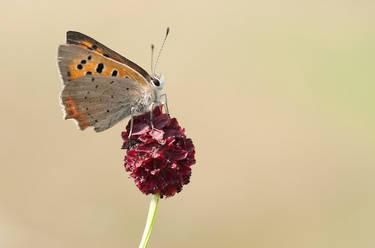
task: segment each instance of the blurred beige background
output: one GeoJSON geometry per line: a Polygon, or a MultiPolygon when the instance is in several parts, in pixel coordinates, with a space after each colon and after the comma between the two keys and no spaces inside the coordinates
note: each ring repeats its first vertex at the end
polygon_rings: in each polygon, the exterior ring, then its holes
{"type": "Polygon", "coordinates": [[[375,97],[375,1],[276,1],[113,1],[37,1],[2,1],[0,18],[1,44],[0,69],[2,74],[0,96],[1,101],[0,248],[46,247],[137,247],[144,227],[150,197],[141,194],[124,171],[121,132],[128,120],[105,132],[97,134],[93,130],[79,131],[72,120],[64,121],[58,98],[61,84],[56,65],[57,46],[65,42],[65,31],[76,30],[89,35],[149,70],[150,44],[160,45],[166,27],[171,26],[171,33],[158,68],[166,77],[166,86],[171,114],[179,120],[196,144],[197,160],[190,183],[175,197],[161,200],[149,247],[249,247],[254,248],[375,247],[375,168],[375,97]]]}

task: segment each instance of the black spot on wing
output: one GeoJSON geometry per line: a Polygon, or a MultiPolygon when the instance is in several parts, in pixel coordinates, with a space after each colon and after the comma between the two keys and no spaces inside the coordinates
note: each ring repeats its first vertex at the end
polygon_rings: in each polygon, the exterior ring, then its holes
{"type": "Polygon", "coordinates": [[[101,73],[103,72],[104,68],[104,64],[103,63],[99,63],[96,68],[96,72],[101,73]]]}
{"type": "Polygon", "coordinates": [[[97,49],[97,45],[94,44],[90,47],[86,47],[90,50],[96,50],[97,49]]]}

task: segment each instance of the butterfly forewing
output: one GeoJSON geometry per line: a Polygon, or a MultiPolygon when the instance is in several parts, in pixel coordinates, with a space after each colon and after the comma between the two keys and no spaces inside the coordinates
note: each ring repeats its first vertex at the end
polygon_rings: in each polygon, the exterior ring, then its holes
{"type": "Polygon", "coordinates": [[[93,52],[84,48],[74,45],[60,45],[58,51],[58,62],[60,70],[61,75],[63,79],[64,83],[70,80],[80,77],[88,75],[101,75],[113,77],[125,77],[133,80],[146,87],[150,85],[145,78],[137,72],[129,67],[116,61],[93,52]]]}
{"type": "Polygon", "coordinates": [[[127,66],[141,75],[145,79],[150,83],[151,78],[147,72],[142,68],[133,62],[121,55],[109,48],[92,38],[88,36],[78,32],[74,31],[67,31],[67,44],[73,44],[81,47],[85,49],[101,55],[105,57],[110,58],[119,62],[127,66]]]}

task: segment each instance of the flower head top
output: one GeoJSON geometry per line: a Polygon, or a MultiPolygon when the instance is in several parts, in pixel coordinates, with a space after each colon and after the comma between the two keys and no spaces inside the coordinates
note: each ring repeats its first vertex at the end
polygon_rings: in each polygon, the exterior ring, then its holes
{"type": "Polygon", "coordinates": [[[162,112],[162,105],[156,107],[152,110],[152,114],[149,112],[133,117],[133,129],[129,138],[130,126],[130,120],[122,136],[124,141],[122,149],[127,149],[125,160],[125,167],[126,171],[130,172],[130,176],[134,179],[137,186],[144,194],[154,194],[159,193],[161,197],[169,197],[181,191],[184,184],[189,184],[191,173],[191,165],[195,164],[195,149],[191,139],[186,138],[184,129],[180,127],[176,119],[162,112]]]}

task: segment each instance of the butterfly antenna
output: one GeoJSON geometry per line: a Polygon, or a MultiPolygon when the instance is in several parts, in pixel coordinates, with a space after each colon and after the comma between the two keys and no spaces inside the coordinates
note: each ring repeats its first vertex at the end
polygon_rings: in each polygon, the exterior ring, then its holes
{"type": "Polygon", "coordinates": [[[154,66],[153,75],[155,75],[156,67],[158,63],[159,59],[160,56],[165,44],[167,38],[170,30],[169,26],[166,31],[166,34],[162,43],[162,45],[159,51],[156,61],[154,66]]]}
{"type": "Polygon", "coordinates": [[[154,74],[153,68],[153,64],[154,52],[154,44],[151,44],[151,73],[154,75],[152,76],[156,76],[154,74]]]}

